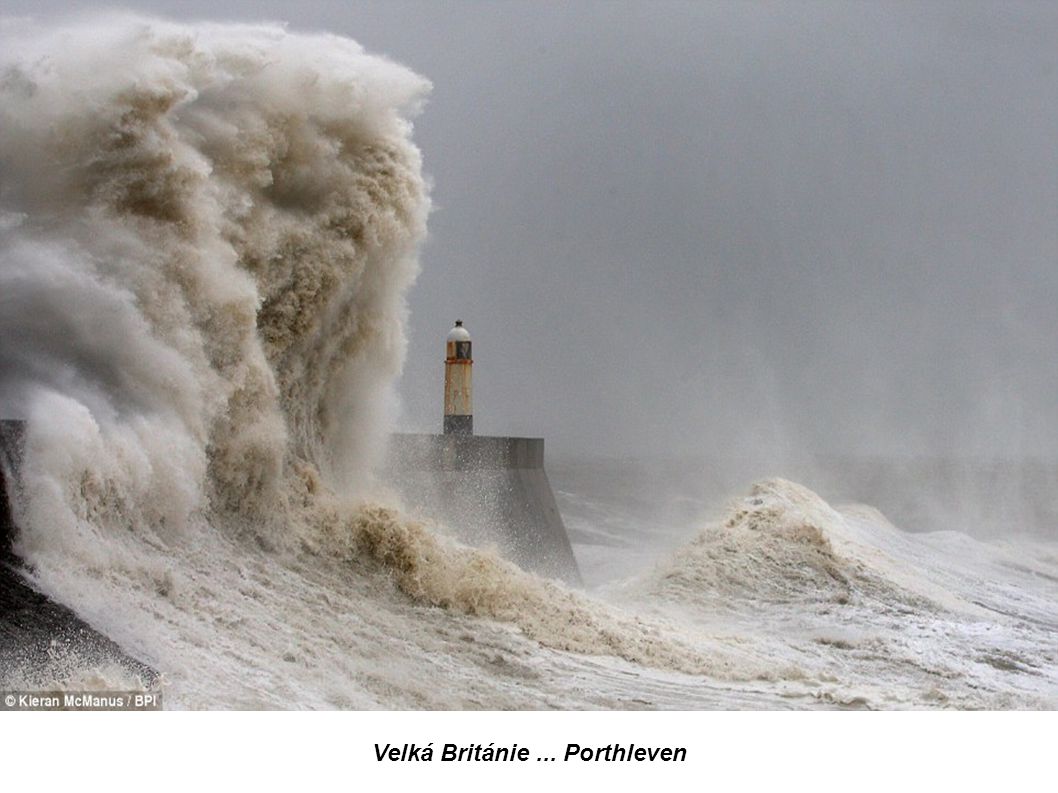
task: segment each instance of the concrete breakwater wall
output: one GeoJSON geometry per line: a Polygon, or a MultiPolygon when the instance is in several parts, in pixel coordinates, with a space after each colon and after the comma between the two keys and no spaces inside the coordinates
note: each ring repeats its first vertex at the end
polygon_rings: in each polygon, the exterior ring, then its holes
{"type": "Polygon", "coordinates": [[[528,570],[579,585],[580,576],[565,527],[544,468],[544,439],[456,435],[399,434],[391,436],[385,478],[400,494],[406,507],[414,514],[440,522],[461,541],[479,547],[495,547],[504,556],[528,570]]]}
{"type": "Polygon", "coordinates": [[[53,601],[33,586],[30,573],[15,552],[20,495],[19,473],[24,453],[24,421],[0,420],[0,687],[32,685],[51,686],[79,668],[117,664],[147,687],[157,679],[157,673],[145,664],[127,654],[122,648],[79,618],[72,609],[53,601]]]}

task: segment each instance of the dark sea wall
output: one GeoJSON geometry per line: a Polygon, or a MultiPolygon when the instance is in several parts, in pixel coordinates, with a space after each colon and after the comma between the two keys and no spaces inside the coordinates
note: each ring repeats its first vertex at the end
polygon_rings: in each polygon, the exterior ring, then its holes
{"type": "Polygon", "coordinates": [[[19,475],[24,449],[24,422],[0,419],[0,686],[29,685],[52,686],[79,668],[117,664],[146,686],[154,682],[158,675],[153,669],[127,654],[115,643],[80,619],[71,608],[55,602],[36,589],[32,583],[32,573],[15,553],[20,494],[19,475]]]}
{"type": "Polygon", "coordinates": [[[16,530],[15,525],[16,498],[18,497],[17,472],[20,468],[24,449],[24,422],[13,420],[0,420],[0,563],[10,563],[15,561],[12,547],[16,530]]]}
{"type": "Polygon", "coordinates": [[[544,467],[544,439],[454,435],[400,434],[391,437],[386,473],[387,481],[399,490],[406,507],[423,516],[437,520],[462,541],[478,547],[496,546],[505,557],[540,575],[580,584],[580,576],[570,542],[544,467]]]}

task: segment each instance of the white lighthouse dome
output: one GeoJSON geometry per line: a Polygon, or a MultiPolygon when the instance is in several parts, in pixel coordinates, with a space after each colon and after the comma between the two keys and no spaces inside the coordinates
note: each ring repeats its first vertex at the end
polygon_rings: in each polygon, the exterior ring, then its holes
{"type": "Polygon", "coordinates": [[[463,325],[461,320],[457,320],[455,326],[450,331],[447,336],[446,342],[466,341],[470,341],[471,338],[469,333],[463,325]]]}

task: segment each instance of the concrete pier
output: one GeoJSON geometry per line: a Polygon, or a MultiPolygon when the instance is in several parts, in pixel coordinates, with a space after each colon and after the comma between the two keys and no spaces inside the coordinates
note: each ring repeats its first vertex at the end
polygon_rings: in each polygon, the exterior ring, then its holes
{"type": "Polygon", "coordinates": [[[53,685],[61,675],[84,666],[99,666],[114,662],[148,686],[156,680],[157,674],[153,669],[127,654],[115,643],[80,619],[71,609],[55,602],[34,588],[25,566],[14,551],[20,495],[19,473],[23,459],[24,421],[0,420],[0,687],[12,680],[20,684],[53,685]]]}
{"type": "Polygon", "coordinates": [[[443,524],[465,543],[479,547],[496,547],[501,554],[524,568],[544,576],[579,585],[580,576],[567,534],[544,468],[544,439],[537,438],[498,437],[463,435],[398,434],[392,436],[386,470],[387,479],[401,494],[407,509],[443,524]]]}

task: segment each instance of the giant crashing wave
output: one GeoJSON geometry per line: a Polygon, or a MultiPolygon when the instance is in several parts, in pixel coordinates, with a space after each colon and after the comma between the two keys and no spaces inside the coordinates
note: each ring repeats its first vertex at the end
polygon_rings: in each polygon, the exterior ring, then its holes
{"type": "MultiPolygon", "coordinates": [[[[30,564],[36,585],[165,670],[180,638],[154,636],[166,621],[190,634],[230,592],[214,592],[206,583],[232,575],[236,595],[260,600],[273,581],[247,583],[249,558],[261,550],[273,565],[326,567],[336,560],[354,574],[382,576],[413,602],[507,622],[545,646],[697,673],[732,673],[730,660],[704,655],[664,630],[526,573],[490,552],[465,548],[364,497],[392,415],[392,386],[405,354],[405,293],[415,279],[430,203],[410,119],[421,107],[430,84],[410,71],[337,36],[295,34],[278,25],[185,25],[122,15],[45,30],[23,21],[5,22],[0,103],[1,237],[0,395],[6,408],[28,418],[23,511],[16,551],[30,564]]],[[[228,607],[215,619],[224,629],[246,622],[228,607]]]]}

